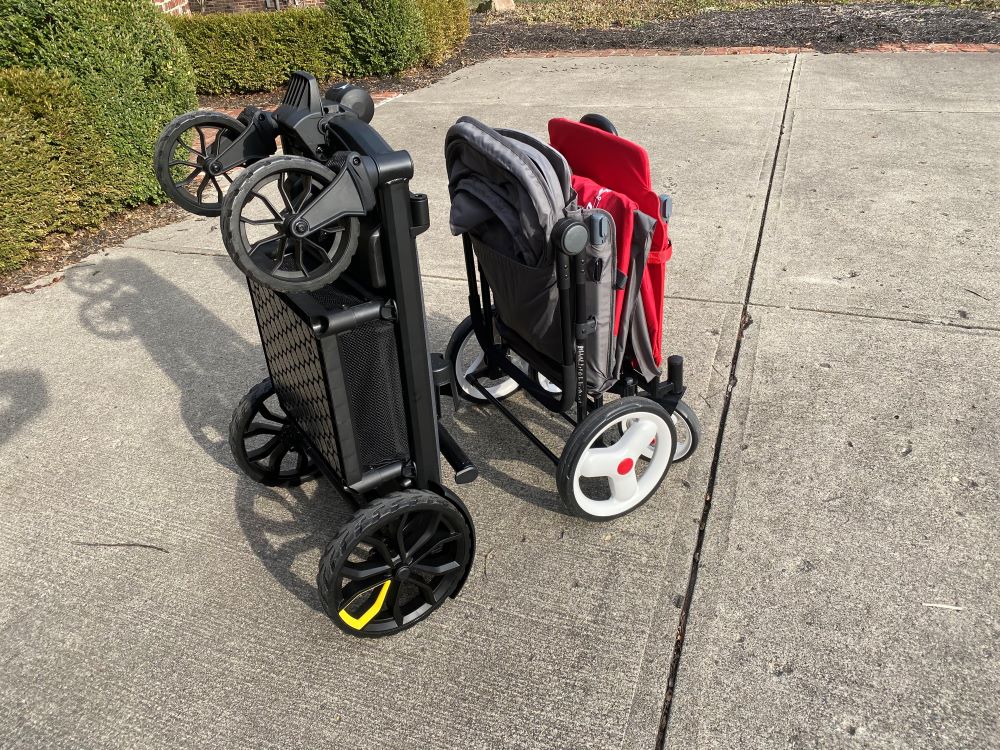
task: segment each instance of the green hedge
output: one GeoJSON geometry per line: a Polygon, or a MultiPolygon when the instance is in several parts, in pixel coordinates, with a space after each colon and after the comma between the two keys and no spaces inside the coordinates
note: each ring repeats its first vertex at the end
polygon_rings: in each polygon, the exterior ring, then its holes
{"type": "Polygon", "coordinates": [[[255,12],[236,14],[211,14],[169,17],[169,21],[174,31],[188,49],[193,62],[199,93],[214,94],[260,91],[276,88],[286,82],[291,71],[306,70],[322,80],[340,74],[347,54],[347,38],[340,20],[333,14],[322,8],[288,9],[281,12],[255,12]]]}
{"type": "Polygon", "coordinates": [[[428,49],[428,42],[423,23],[423,18],[416,0],[327,0],[327,6],[342,19],[349,42],[349,56],[345,63],[345,72],[353,76],[382,75],[392,74],[413,66],[421,61],[428,49]]]}
{"type": "Polygon", "coordinates": [[[125,186],[115,178],[117,159],[98,131],[89,113],[85,95],[67,76],[49,71],[8,69],[0,71],[0,107],[5,119],[0,137],[0,274],[20,266],[41,238],[53,231],[68,231],[95,224],[125,198],[125,186]]]}
{"type": "Polygon", "coordinates": [[[126,187],[117,208],[163,198],[152,169],[152,154],[155,141],[164,124],[181,112],[197,107],[192,69],[186,51],[149,0],[0,0],[0,22],[4,27],[0,37],[0,68],[14,67],[57,70],[69,74],[77,84],[98,129],[116,156],[115,172],[107,176],[126,187]]]}
{"type": "Polygon", "coordinates": [[[466,0],[327,0],[326,8],[291,9],[278,12],[254,12],[238,14],[200,14],[169,18],[169,23],[188,50],[195,69],[198,91],[204,94],[226,94],[269,90],[282,86],[292,70],[307,70],[323,80],[343,75],[351,76],[390,75],[422,63],[438,64],[463,43],[469,32],[469,14],[466,0]]]}
{"type": "Polygon", "coordinates": [[[452,52],[462,45],[469,33],[469,12],[467,0],[416,0],[421,13],[427,45],[423,61],[430,65],[437,65],[444,61],[452,52]]]}

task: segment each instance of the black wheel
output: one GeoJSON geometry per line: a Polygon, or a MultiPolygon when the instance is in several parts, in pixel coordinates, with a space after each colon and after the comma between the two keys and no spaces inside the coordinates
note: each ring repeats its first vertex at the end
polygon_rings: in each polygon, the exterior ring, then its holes
{"type": "Polygon", "coordinates": [[[204,216],[218,216],[221,211],[223,199],[237,175],[243,171],[243,164],[216,175],[206,172],[206,162],[214,158],[245,130],[246,126],[235,118],[216,112],[192,112],[177,117],[164,128],[155,146],[155,172],[158,181],[169,198],[187,211],[204,216]]]}
{"type": "Polygon", "coordinates": [[[369,637],[390,635],[410,627],[427,617],[454,592],[471,564],[471,534],[462,512],[448,499],[424,490],[405,490],[379,498],[355,513],[329,544],[320,561],[317,585],[324,610],[340,629],[351,635],[369,637]]]}
{"type": "Polygon", "coordinates": [[[652,400],[638,396],[619,399],[594,410],[575,428],[568,439],[557,469],[557,485],[561,499],[572,514],[590,520],[608,520],[631,512],[649,499],[661,484],[672,462],[676,438],[672,418],[664,407],[652,400]]]}
{"type": "MultiPolygon", "coordinates": [[[[464,399],[479,404],[488,403],[488,399],[473,385],[467,380],[467,376],[481,367],[484,362],[484,353],[474,333],[472,317],[465,318],[456,328],[451,337],[446,350],[446,356],[451,368],[452,382],[457,386],[459,395],[464,399]]],[[[494,398],[501,400],[515,393],[520,387],[517,382],[507,375],[496,379],[480,378],[480,382],[494,398]]],[[[526,370],[527,365],[515,355],[511,355],[512,362],[526,370]]]]}
{"type": "Polygon", "coordinates": [[[348,217],[300,237],[293,236],[291,229],[295,219],[336,176],[332,170],[313,160],[294,156],[271,156],[248,168],[235,182],[223,203],[221,222],[225,247],[237,266],[248,276],[276,291],[287,292],[316,290],[334,281],[348,266],[356,250],[360,225],[357,217],[348,217]]]}
{"type": "Polygon", "coordinates": [[[671,415],[676,435],[676,444],[673,458],[674,462],[684,461],[694,453],[700,442],[702,430],[698,417],[684,401],[679,401],[671,415]]]}
{"type": "Polygon", "coordinates": [[[271,379],[267,378],[252,388],[241,400],[234,411],[229,430],[229,442],[234,459],[241,470],[252,479],[267,486],[288,486],[298,484],[317,473],[317,469],[309,458],[289,424],[287,418],[278,401],[271,379]]]}

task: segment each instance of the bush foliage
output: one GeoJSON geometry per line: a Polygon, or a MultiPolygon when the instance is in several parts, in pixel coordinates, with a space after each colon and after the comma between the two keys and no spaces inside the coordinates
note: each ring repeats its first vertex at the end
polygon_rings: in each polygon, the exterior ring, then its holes
{"type": "Polygon", "coordinates": [[[20,266],[41,238],[53,231],[69,231],[96,223],[125,198],[125,185],[108,177],[114,175],[117,159],[100,135],[89,115],[85,94],[66,75],[47,71],[8,69],[0,71],[0,111],[4,111],[5,127],[0,130],[0,186],[0,273],[20,266]]]}
{"type": "Polygon", "coordinates": [[[456,49],[462,44],[469,34],[469,13],[467,0],[418,0],[418,6],[421,12],[427,44],[423,62],[432,65],[440,64],[456,49]]]}
{"type": "Polygon", "coordinates": [[[164,124],[176,115],[197,105],[192,68],[186,51],[152,3],[139,0],[0,0],[0,68],[48,69],[70,75],[80,92],[96,128],[116,156],[114,169],[103,177],[124,186],[114,209],[162,198],[152,167],[152,154],[155,141],[164,124]]]}
{"type": "Polygon", "coordinates": [[[236,14],[212,14],[169,17],[170,24],[188,49],[193,62],[199,93],[214,94],[261,91],[273,89],[287,82],[289,73],[295,70],[306,70],[321,80],[340,74],[347,55],[347,40],[342,24],[336,15],[322,8],[286,9],[281,12],[255,12],[236,14]]]}
{"type": "Polygon", "coordinates": [[[349,54],[344,66],[346,73],[353,76],[386,75],[411,67],[422,59],[428,47],[422,16],[416,0],[327,0],[327,7],[342,19],[349,43],[349,54]]]}
{"type": "Polygon", "coordinates": [[[187,48],[195,69],[198,92],[205,94],[225,94],[270,90],[283,85],[293,70],[307,70],[323,81],[341,75],[356,77],[393,74],[421,63],[438,64],[463,43],[469,32],[469,14],[467,0],[327,0],[325,8],[290,9],[279,12],[256,12],[237,14],[200,14],[169,18],[170,25],[187,48]]]}

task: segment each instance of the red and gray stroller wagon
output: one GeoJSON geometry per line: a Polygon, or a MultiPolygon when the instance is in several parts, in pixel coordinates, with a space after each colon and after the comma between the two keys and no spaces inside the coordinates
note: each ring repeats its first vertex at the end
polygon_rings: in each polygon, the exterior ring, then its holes
{"type": "Polygon", "coordinates": [[[683,399],[683,358],[668,357],[666,379],[661,376],[661,349],[665,264],[672,251],[667,229],[671,200],[652,191],[648,156],[642,148],[618,135],[610,121],[600,115],[588,115],[580,122],[554,118],[549,124],[550,145],[519,131],[492,128],[465,116],[449,130],[445,149],[451,199],[451,229],[463,237],[472,314],[455,329],[447,353],[459,395],[474,402],[493,404],[557,466],[557,487],[565,506],[576,515],[593,520],[611,519],[634,510],[657,490],[672,462],[690,457],[701,435],[698,420],[683,399]],[[520,389],[575,425],[560,456],[556,455],[500,401],[520,389]]]}

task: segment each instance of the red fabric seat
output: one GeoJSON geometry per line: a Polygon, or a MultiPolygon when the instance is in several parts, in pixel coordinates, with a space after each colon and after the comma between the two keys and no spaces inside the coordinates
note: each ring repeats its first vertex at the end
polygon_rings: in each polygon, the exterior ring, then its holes
{"type": "MultiPolygon", "coordinates": [[[[665,265],[672,252],[667,225],[660,215],[660,198],[652,188],[648,153],[641,146],[597,128],[564,118],[556,118],[549,121],[548,127],[551,145],[565,157],[574,175],[574,186],[581,195],[581,205],[587,205],[584,195],[596,197],[601,187],[618,193],[656,221],[650,253],[640,289],[640,297],[657,365],[662,361],[662,325],[665,282],[665,265]],[[587,182],[579,181],[582,191],[577,186],[577,177],[586,178],[587,182]]],[[[602,197],[622,213],[621,222],[616,211],[609,211],[615,220],[618,239],[619,268],[626,269],[630,254],[632,227],[631,214],[625,199],[602,197]]],[[[621,292],[616,304],[615,327],[617,333],[624,296],[621,292]]]]}

